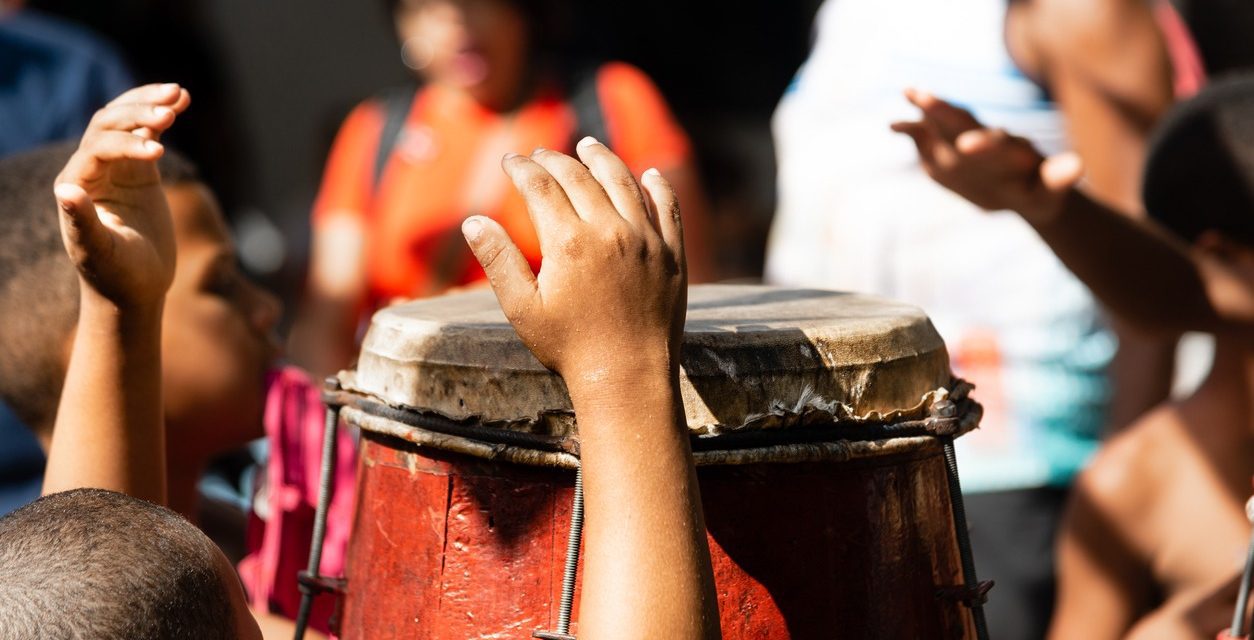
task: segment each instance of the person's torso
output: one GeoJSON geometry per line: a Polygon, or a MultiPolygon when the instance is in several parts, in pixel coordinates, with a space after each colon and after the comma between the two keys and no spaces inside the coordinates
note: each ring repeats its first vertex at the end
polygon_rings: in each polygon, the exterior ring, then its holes
{"type": "Polygon", "coordinates": [[[467,215],[487,215],[499,221],[536,267],[540,251],[523,202],[500,167],[500,159],[508,152],[526,153],[539,146],[568,152],[575,127],[574,113],[557,94],[549,93],[532,100],[513,113],[494,113],[436,88],[426,88],[419,93],[380,178],[369,214],[368,265],[374,295],[380,298],[428,296],[451,286],[463,285],[483,278],[481,269],[466,246],[459,227],[467,215]]]}
{"type": "Polygon", "coordinates": [[[819,15],[816,47],[778,108],[774,123],[780,166],[780,207],[769,244],[768,277],[782,283],[869,291],[920,305],[946,339],[957,373],[973,381],[986,411],[981,430],[959,441],[965,486],[981,491],[1067,483],[1095,449],[1109,395],[1105,369],[1116,347],[1087,289],[1072,276],[1025,222],[1010,212],[986,213],[931,181],[921,169],[911,140],[888,129],[891,121],[919,117],[901,94],[907,86],[927,90],[972,110],[984,123],[1027,136],[1047,153],[1066,147],[1062,118],[1043,91],[1017,70],[1004,45],[1005,0],[965,0],[959,3],[933,3],[922,0],[828,0],[819,15]]]}
{"type": "Polygon", "coordinates": [[[1245,513],[1245,502],[1250,498],[1254,473],[1254,436],[1248,435],[1248,426],[1220,417],[1235,413],[1217,405],[1215,398],[1194,396],[1169,413],[1175,420],[1160,420],[1138,436],[1150,441],[1138,467],[1154,491],[1146,517],[1130,525],[1148,533],[1143,554],[1163,597],[1163,605],[1169,607],[1175,602],[1196,600],[1242,571],[1252,529],[1245,513]]]}

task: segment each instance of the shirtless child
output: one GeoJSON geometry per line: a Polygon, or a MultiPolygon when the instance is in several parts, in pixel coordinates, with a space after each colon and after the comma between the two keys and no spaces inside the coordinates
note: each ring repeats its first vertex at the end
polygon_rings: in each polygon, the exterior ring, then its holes
{"type": "Polygon", "coordinates": [[[985,128],[968,113],[927,94],[908,92],[907,97],[922,110],[923,120],[892,125],[915,140],[924,167],[936,181],[985,209],[1017,211],[1113,312],[1149,330],[1206,330],[1216,336],[1216,359],[1210,375],[1193,396],[1159,407],[1110,440],[1077,483],[1058,546],[1059,577],[1058,606],[1051,627],[1051,638],[1211,638],[1228,623],[1250,530],[1244,509],[1254,471],[1254,135],[1240,124],[1254,120],[1254,82],[1242,80],[1215,84],[1167,116],[1153,144],[1145,179],[1145,205],[1154,222],[1134,221],[1087,197],[1075,187],[1083,170],[1077,158],[1067,155],[1045,159],[1023,139],[985,128]]]}

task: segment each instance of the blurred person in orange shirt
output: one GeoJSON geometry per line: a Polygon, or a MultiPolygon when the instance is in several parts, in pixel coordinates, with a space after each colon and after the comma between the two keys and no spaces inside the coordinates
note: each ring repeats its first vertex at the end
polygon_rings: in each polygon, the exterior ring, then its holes
{"type": "Polygon", "coordinates": [[[653,83],[641,71],[626,64],[610,63],[586,69],[564,69],[548,49],[553,40],[543,0],[388,0],[401,45],[401,59],[422,81],[417,89],[400,89],[359,104],[343,123],[329,157],[313,214],[313,245],[306,309],[293,333],[294,354],[314,371],[328,372],[352,363],[357,328],[364,315],[393,300],[426,296],[483,281],[485,273],[467,249],[459,231],[462,220],[471,215],[485,215],[503,224],[536,269],[542,257],[522,200],[497,168],[502,154],[544,148],[571,153],[578,138],[588,134],[607,142],[635,174],[656,166],[673,185],[685,204],[691,275],[697,281],[709,278],[703,232],[704,206],[688,140],[653,83]]]}

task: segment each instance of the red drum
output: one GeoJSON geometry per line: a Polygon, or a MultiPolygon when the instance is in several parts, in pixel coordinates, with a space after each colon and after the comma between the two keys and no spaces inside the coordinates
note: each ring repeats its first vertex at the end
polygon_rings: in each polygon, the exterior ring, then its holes
{"type": "MultiPolygon", "coordinates": [[[[978,423],[980,406],[966,396],[970,386],[952,377],[944,345],[925,315],[916,308],[858,294],[745,286],[692,287],[682,358],[682,393],[700,481],[725,638],[974,638],[973,612],[961,603],[978,596],[966,584],[951,499],[957,472],[947,473],[945,445],[978,423]]],[[[361,467],[341,623],[342,637],[427,639],[524,638],[557,626],[578,447],[575,420],[563,382],[539,364],[519,340],[488,290],[422,301],[380,311],[374,318],[356,370],[340,374],[341,418],[362,430],[361,467]]]]}

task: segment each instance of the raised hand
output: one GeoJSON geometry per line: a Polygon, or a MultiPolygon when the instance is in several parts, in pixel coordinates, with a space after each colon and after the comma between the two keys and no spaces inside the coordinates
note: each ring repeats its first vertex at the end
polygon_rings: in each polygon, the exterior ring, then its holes
{"type": "Polygon", "coordinates": [[[55,190],[65,248],[80,274],[80,302],[78,324],[52,438],[43,488],[44,494],[80,487],[105,488],[163,504],[166,498],[166,446],[162,404],[161,353],[163,302],[175,269],[175,248],[171,216],[155,163],[164,151],[157,139],[190,103],[188,93],[175,84],[143,86],[127,92],[96,113],[77,150],[56,180],[55,190]]]}
{"type": "Polygon", "coordinates": [[[915,143],[925,171],[938,183],[986,210],[1015,210],[1033,223],[1047,222],[1058,214],[1068,191],[1080,180],[1083,168],[1078,156],[1069,152],[1045,159],[1027,140],[1000,129],[986,128],[967,111],[927,93],[911,89],[905,92],[906,98],[921,111],[921,120],[896,122],[891,125],[893,130],[910,136],[915,143]]]}
{"type": "Polygon", "coordinates": [[[601,376],[611,367],[657,366],[660,374],[677,365],[677,351],[686,309],[686,274],[678,203],[668,182],[654,169],[644,173],[639,184],[619,158],[590,137],[577,145],[579,161],[557,152],[539,149],[530,156],[510,155],[503,162],[503,167],[525,199],[539,237],[544,260],[538,278],[500,225],[485,217],[470,217],[462,226],[468,242],[482,264],[506,314],[526,344],[542,363],[567,378],[601,376]]]}
{"type": "Polygon", "coordinates": [[[68,253],[80,273],[86,292],[95,292],[119,307],[148,306],[162,300],[174,275],[175,249],[170,214],[155,162],[165,151],[158,138],[191,103],[188,92],[175,84],[152,84],[129,90],[97,112],[90,123],[77,150],[58,177],[54,189],[59,208],[63,239],[68,253]]]}
{"type": "Polygon", "coordinates": [[[509,156],[502,163],[526,202],[545,256],[538,277],[499,224],[483,217],[469,218],[462,227],[508,318],[537,358],[564,378],[577,416],[586,510],[585,555],[579,626],[581,639],[656,637],[690,639],[719,637],[719,617],[699,495],[679,388],[678,350],[686,311],[686,269],[678,204],[670,186],[655,170],[646,171],[638,183],[619,158],[593,139],[587,137],[576,146],[581,162],[557,152],[538,150],[529,157],[509,156]]]}

